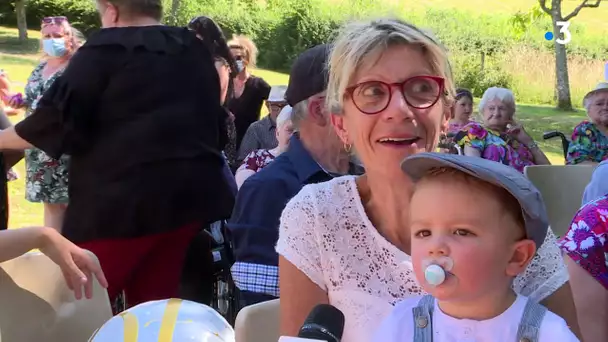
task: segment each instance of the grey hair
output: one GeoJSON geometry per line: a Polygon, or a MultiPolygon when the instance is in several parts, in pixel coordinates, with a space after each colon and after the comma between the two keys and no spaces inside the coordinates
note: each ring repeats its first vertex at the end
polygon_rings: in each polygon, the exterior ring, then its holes
{"type": "Polygon", "coordinates": [[[515,98],[514,94],[510,89],[504,88],[495,87],[491,87],[486,90],[483,95],[479,103],[479,113],[483,113],[483,111],[488,102],[498,99],[504,104],[508,106],[514,111],[516,107],[515,98]]]}
{"type": "Polygon", "coordinates": [[[276,125],[277,129],[279,129],[283,127],[287,122],[291,120],[291,116],[293,110],[291,106],[287,105],[281,111],[277,117],[276,121],[276,125]]]}
{"type": "Polygon", "coordinates": [[[602,89],[589,94],[583,99],[583,105],[587,112],[588,112],[591,106],[591,104],[596,95],[601,93],[603,92],[607,92],[608,90],[608,89],[602,89]]]}
{"type": "Polygon", "coordinates": [[[73,27],[71,27],[72,39],[77,48],[78,47],[82,46],[86,41],[86,38],[83,33],[79,30],[73,27]]]}
{"type": "Polygon", "coordinates": [[[334,114],[343,114],[344,95],[356,72],[362,65],[377,60],[389,47],[397,45],[411,45],[421,47],[429,62],[433,72],[445,79],[446,98],[452,99],[455,95],[452,72],[449,63],[446,50],[433,35],[403,21],[396,19],[384,18],[350,23],[341,28],[339,33],[333,42],[328,64],[329,74],[328,84],[327,105],[329,111],[334,114]]]}
{"type": "Polygon", "coordinates": [[[292,124],[295,132],[299,130],[301,123],[305,120],[308,115],[308,111],[309,99],[304,100],[297,103],[292,107],[291,118],[292,124]]]}

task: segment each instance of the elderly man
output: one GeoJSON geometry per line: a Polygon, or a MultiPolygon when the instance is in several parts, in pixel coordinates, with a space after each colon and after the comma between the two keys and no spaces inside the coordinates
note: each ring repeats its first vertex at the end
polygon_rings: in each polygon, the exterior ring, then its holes
{"type": "Polygon", "coordinates": [[[587,111],[589,120],[584,120],[575,127],[572,134],[571,143],[569,147],[566,160],[568,164],[596,164],[608,159],[608,81],[600,83],[584,97],[583,104],[587,111]]]}
{"type": "Polygon", "coordinates": [[[237,165],[239,165],[248,154],[255,150],[262,149],[272,149],[277,147],[278,142],[276,136],[276,120],[283,107],[287,105],[285,97],[286,86],[272,86],[269,96],[266,103],[269,114],[262,119],[251,124],[247,130],[244,136],[238,151],[237,165]]]}
{"type": "Polygon", "coordinates": [[[292,107],[292,122],[296,133],[291,137],[288,149],[264,169],[247,179],[239,191],[229,226],[233,240],[236,261],[232,268],[232,275],[238,289],[241,307],[273,299],[279,297],[278,274],[278,256],[275,250],[278,233],[280,215],[286,204],[306,184],[324,182],[338,175],[363,173],[361,168],[349,163],[349,156],[333,129],[329,116],[325,109],[325,94],[327,77],[325,67],[328,51],[328,45],[321,45],[310,49],[301,54],[292,66],[289,84],[285,97],[287,101],[292,107]]]}

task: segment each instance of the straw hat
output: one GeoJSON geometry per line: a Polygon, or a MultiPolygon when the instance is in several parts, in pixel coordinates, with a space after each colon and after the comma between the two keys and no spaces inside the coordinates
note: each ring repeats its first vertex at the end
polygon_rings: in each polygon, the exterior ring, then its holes
{"type": "Polygon", "coordinates": [[[608,91],[608,82],[600,82],[595,88],[586,94],[583,100],[583,106],[588,99],[588,98],[597,93],[603,91],[608,91]]]}

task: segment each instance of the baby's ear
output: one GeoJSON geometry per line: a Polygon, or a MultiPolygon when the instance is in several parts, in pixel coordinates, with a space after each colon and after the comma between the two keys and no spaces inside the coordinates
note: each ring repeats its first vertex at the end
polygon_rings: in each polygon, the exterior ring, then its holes
{"type": "Polygon", "coordinates": [[[531,261],[535,255],[536,251],[536,246],[533,241],[528,239],[523,239],[525,240],[518,241],[513,244],[511,258],[508,263],[506,271],[508,275],[514,277],[524,272],[526,268],[531,261]]]}

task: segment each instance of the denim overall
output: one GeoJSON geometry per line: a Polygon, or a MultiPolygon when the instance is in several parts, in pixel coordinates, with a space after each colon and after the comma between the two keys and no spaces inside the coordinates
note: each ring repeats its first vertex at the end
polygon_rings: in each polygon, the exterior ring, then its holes
{"type": "MultiPolygon", "coordinates": [[[[540,326],[547,309],[543,306],[530,300],[526,304],[522,318],[519,325],[516,342],[538,342],[540,326]]],[[[433,342],[432,316],[434,305],[434,299],[431,295],[426,295],[419,301],[418,306],[413,308],[414,328],[414,342],[433,342]]]]}

